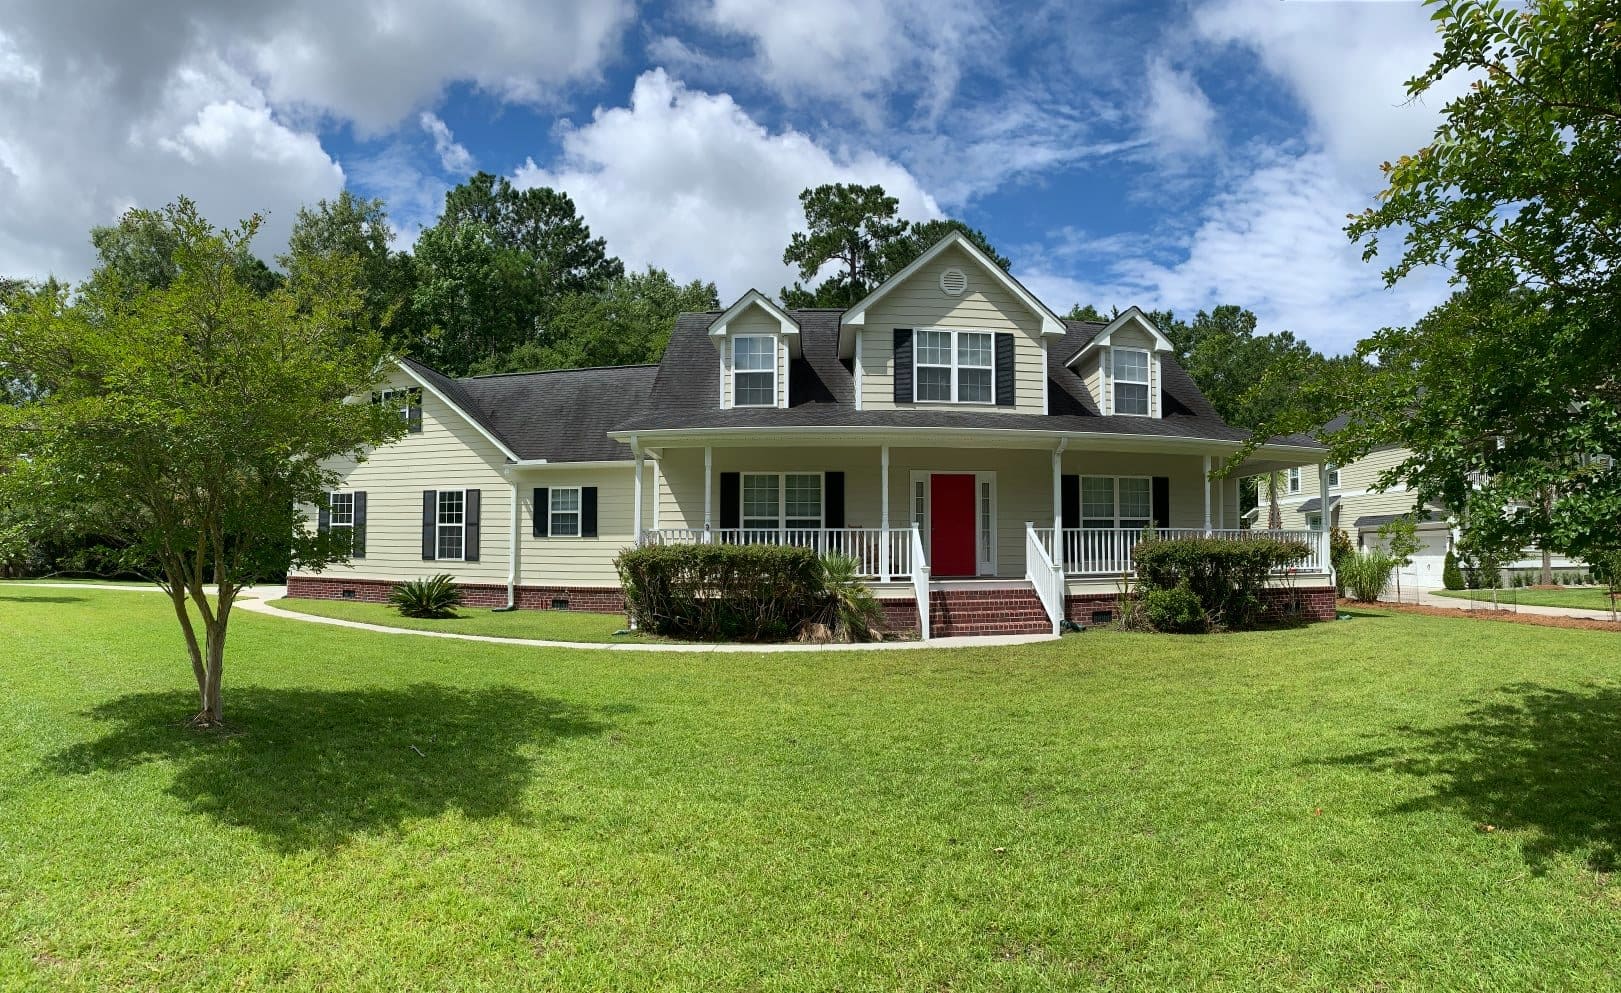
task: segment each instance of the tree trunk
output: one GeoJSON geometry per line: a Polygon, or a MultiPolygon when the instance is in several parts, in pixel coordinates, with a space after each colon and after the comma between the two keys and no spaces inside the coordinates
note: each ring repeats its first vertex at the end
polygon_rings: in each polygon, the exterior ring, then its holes
{"type": "Polygon", "coordinates": [[[1551,563],[1552,553],[1544,542],[1541,546],[1541,576],[1540,581],[1542,585],[1553,585],[1553,575],[1551,563]]]}
{"type": "Polygon", "coordinates": [[[1277,472],[1268,473],[1268,496],[1269,500],[1268,521],[1268,530],[1281,530],[1282,521],[1281,516],[1281,510],[1278,503],[1278,489],[1277,472]]]}

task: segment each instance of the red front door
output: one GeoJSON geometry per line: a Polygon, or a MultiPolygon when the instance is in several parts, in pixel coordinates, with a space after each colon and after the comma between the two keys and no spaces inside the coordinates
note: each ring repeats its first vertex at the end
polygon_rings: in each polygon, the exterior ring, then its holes
{"type": "Polygon", "coordinates": [[[974,503],[975,479],[974,474],[932,474],[930,482],[930,559],[931,575],[937,577],[971,577],[977,574],[974,503]]]}

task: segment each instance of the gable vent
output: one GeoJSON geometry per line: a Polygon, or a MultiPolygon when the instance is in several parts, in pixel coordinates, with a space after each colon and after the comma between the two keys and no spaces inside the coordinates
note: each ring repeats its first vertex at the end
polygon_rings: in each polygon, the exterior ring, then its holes
{"type": "Polygon", "coordinates": [[[955,268],[943,270],[940,277],[940,285],[943,292],[952,296],[962,295],[966,288],[966,277],[962,270],[955,268]]]}

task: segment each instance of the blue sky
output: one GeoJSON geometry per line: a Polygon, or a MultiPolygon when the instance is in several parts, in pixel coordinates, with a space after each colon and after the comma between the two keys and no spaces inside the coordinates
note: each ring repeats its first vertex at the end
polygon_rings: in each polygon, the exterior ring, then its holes
{"type": "Polygon", "coordinates": [[[1401,82],[1424,66],[1435,43],[1425,10],[1416,3],[1206,0],[1166,3],[933,3],[922,0],[685,0],[651,5],[625,0],[358,0],[340,6],[301,0],[235,10],[201,0],[106,1],[98,15],[40,0],[26,0],[0,27],[0,205],[0,274],[83,276],[90,257],[85,231],[129,208],[192,194],[217,221],[268,211],[261,253],[279,251],[296,208],[346,187],[387,200],[404,245],[435,216],[445,189],[476,168],[568,190],[591,226],[628,263],[716,281],[726,299],[753,285],[771,293],[789,279],[779,253],[798,219],[797,191],[834,180],[883,183],[910,217],[956,216],[986,231],[1030,287],[1060,311],[1076,301],[1193,311],[1229,301],[1256,309],[1266,329],[1288,328],[1332,352],[1383,325],[1409,323],[1441,297],[1445,282],[1433,273],[1389,291],[1341,232],[1346,214],[1367,206],[1381,185],[1378,164],[1423,144],[1440,105],[1406,102],[1401,82]]]}

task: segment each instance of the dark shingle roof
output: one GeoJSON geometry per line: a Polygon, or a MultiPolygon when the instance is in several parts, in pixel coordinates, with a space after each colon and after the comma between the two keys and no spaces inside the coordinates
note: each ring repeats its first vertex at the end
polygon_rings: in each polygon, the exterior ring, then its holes
{"type": "Polygon", "coordinates": [[[647,365],[592,368],[504,374],[453,379],[409,358],[400,360],[449,399],[460,410],[503,443],[521,459],[557,462],[618,460],[631,458],[629,447],[606,436],[608,431],[645,403],[658,367],[647,365]]]}
{"type": "MultiPolygon", "coordinates": [[[[833,308],[790,311],[800,324],[803,359],[793,361],[790,371],[792,405],[786,409],[750,408],[719,409],[718,356],[707,332],[719,312],[682,314],[677,322],[646,406],[617,425],[617,431],[674,429],[792,427],[842,427],[1045,430],[1243,441],[1250,433],[1224,423],[1184,370],[1169,356],[1163,363],[1162,395],[1168,415],[1159,419],[1100,415],[1080,376],[1064,364],[1093,339],[1103,324],[1066,320],[1067,335],[1048,348],[1049,413],[1045,415],[987,411],[907,409],[855,410],[853,364],[839,360],[836,349],[842,311],[833,308]]],[[[1314,440],[1303,437],[1276,440],[1280,443],[1316,447],[1314,440]]]]}
{"type": "Polygon", "coordinates": [[[1355,519],[1353,526],[1359,528],[1381,527],[1392,522],[1411,518],[1418,524],[1435,522],[1443,520],[1435,511],[1426,509],[1422,514],[1415,516],[1409,513],[1397,514],[1367,515],[1355,519]]]}

